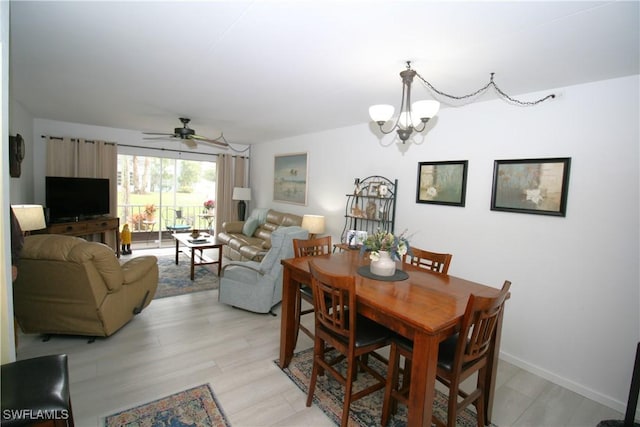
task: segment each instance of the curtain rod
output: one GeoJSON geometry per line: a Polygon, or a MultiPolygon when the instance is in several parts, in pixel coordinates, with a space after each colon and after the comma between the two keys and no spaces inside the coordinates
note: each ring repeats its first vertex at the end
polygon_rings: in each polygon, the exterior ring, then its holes
{"type": "MultiPolygon", "coordinates": [[[[116,145],[133,148],[138,148],[150,150],[155,150],[172,152],[183,153],[189,153],[205,155],[218,156],[225,153],[208,153],[192,151],[189,151],[173,149],[152,147],[124,144],[118,144],[116,145]]],[[[248,157],[242,156],[232,155],[232,158],[244,158],[249,159],[248,157]]]]}
{"type": "MultiPolygon", "coordinates": [[[[132,148],[139,148],[143,149],[164,151],[180,153],[190,153],[204,155],[219,156],[221,153],[207,153],[201,152],[187,151],[174,149],[151,147],[144,146],[125,144],[121,144],[110,142],[105,143],[115,145],[132,148]]],[[[41,135],[42,138],[47,138],[59,140],[63,140],[63,137],[51,136],[41,135]]],[[[242,158],[249,159],[249,157],[233,155],[232,158],[242,158]]],[[[75,138],[71,138],[71,141],[79,141],[79,139],[75,138]]],[[[91,143],[95,143],[95,141],[85,140],[85,142],[91,143]]]]}
{"type": "MultiPolygon", "coordinates": [[[[64,140],[64,137],[60,137],[52,136],[41,135],[41,138],[46,138],[58,140],[64,140]]],[[[68,138],[73,142],[79,141],[82,139],[78,138],[68,138]]],[[[84,140],[84,142],[89,143],[95,143],[98,141],[90,140],[84,140]]],[[[105,141],[104,143],[110,145],[115,145],[117,144],[113,142],[109,142],[105,141]]]]}

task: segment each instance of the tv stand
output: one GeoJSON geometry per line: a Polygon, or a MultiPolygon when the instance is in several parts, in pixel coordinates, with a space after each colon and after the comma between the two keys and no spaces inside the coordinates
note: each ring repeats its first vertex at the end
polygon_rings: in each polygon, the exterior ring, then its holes
{"type": "Polygon", "coordinates": [[[115,237],[115,251],[118,258],[120,257],[120,246],[119,223],[119,218],[108,217],[95,218],[70,222],[54,223],[49,225],[45,232],[49,234],[59,234],[75,236],[86,236],[99,233],[101,234],[101,242],[105,244],[105,236],[107,232],[113,232],[115,237]]]}

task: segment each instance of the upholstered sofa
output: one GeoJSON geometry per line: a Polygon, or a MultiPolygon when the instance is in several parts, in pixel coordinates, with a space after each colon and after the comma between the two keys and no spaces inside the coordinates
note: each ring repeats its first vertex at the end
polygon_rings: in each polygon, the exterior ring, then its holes
{"type": "Polygon", "coordinates": [[[27,333],[84,335],[93,337],[112,335],[150,303],[154,296],[158,285],[158,266],[156,256],[143,256],[134,258],[121,265],[112,249],[103,244],[65,235],[44,234],[26,236],[18,268],[18,277],[13,284],[14,298],[14,312],[20,328],[27,333]]]}
{"type": "Polygon", "coordinates": [[[235,261],[244,261],[249,260],[256,261],[260,261],[271,247],[271,233],[280,227],[300,226],[302,223],[302,216],[279,212],[274,210],[257,208],[253,210],[247,221],[237,221],[223,222],[222,229],[216,236],[219,243],[223,243],[223,254],[228,258],[235,261]]]}

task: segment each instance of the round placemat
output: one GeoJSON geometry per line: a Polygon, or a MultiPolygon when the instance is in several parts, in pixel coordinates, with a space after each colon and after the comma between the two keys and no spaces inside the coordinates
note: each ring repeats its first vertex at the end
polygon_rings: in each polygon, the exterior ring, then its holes
{"type": "Polygon", "coordinates": [[[358,274],[365,277],[376,280],[383,281],[398,281],[405,280],[410,276],[405,271],[396,269],[395,273],[391,276],[381,276],[373,274],[370,270],[370,266],[366,265],[364,266],[360,266],[357,270],[358,274]]]}

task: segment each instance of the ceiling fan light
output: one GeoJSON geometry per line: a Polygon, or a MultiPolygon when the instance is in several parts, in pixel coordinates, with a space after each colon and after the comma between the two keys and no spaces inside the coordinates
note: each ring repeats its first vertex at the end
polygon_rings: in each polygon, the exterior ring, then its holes
{"type": "Polygon", "coordinates": [[[416,102],[412,104],[412,113],[413,117],[421,119],[430,119],[435,116],[438,112],[440,107],[440,102],[433,100],[422,100],[416,102]]]}
{"type": "Polygon", "coordinates": [[[395,110],[392,105],[384,104],[377,104],[379,105],[374,105],[369,108],[369,114],[372,120],[378,123],[382,122],[383,123],[387,121],[392,117],[395,110]]]}

